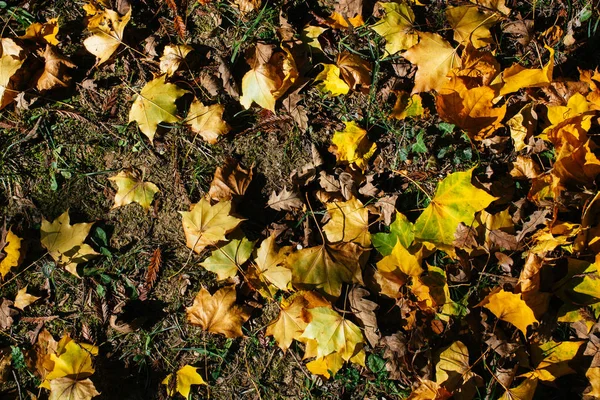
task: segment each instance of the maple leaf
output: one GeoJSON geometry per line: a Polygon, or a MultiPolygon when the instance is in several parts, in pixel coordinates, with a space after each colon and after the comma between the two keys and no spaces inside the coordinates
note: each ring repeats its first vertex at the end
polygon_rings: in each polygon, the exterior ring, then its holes
{"type": "Polygon", "coordinates": [[[554,66],[554,49],[546,46],[550,54],[548,63],[541,69],[527,69],[518,64],[516,64],[504,70],[497,81],[503,84],[498,94],[502,96],[509,93],[515,92],[523,88],[530,87],[544,86],[552,81],[553,70],[554,66]]]}
{"type": "Polygon", "coordinates": [[[538,122],[537,114],[534,109],[534,104],[531,103],[526,105],[515,115],[506,122],[506,124],[510,130],[511,137],[514,143],[515,151],[521,151],[527,147],[527,143],[537,128],[537,120],[538,122]]]}
{"type": "Polygon", "coordinates": [[[15,90],[17,85],[17,72],[21,67],[25,59],[25,55],[22,47],[18,46],[12,39],[6,38],[0,38],[0,106],[0,110],[13,101],[17,96],[19,92],[15,90]]]}
{"type": "Polygon", "coordinates": [[[410,276],[420,276],[424,271],[421,265],[421,261],[420,256],[416,256],[410,253],[403,245],[400,241],[397,241],[390,254],[385,256],[384,258],[377,263],[377,269],[383,276],[401,285],[405,283],[410,276]]]}
{"type": "Polygon", "coordinates": [[[392,251],[397,242],[401,243],[404,248],[407,249],[411,246],[414,240],[414,227],[413,223],[409,221],[405,215],[399,212],[396,212],[396,217],[394,221],[390,226],[390,233],[379,232],[372,235],[372,239],[373,245],[381,255],[386,256],[392,253],[392,251]]]}
{"type": "Polygon", "coordinates": [[[415,85],[411,93],[422,92],[432,90],[440,90],[446,81],[446,76],[451,69],[461,65],[461,61],[453,47],[438,34],[421,32],[419,35],[419,43],[415,45],[401,55],[412,63],[417,65],[417,72],[415,76],[415,85]]]}
{"type": "Polygon", "coordinates": [[[221,201],[212,206],[207,199],[202,198],[199,202],[193,205],[190,212],[184,212],[180,211],[183,227],[187,242],[187,246],[192,249],[197,253],[201,253],[206,246],[215,245],[217,242],[226,240],[225,235],[235,229],[239,224],[243,220],[230,215],[231,207],[231,201],[221,201]]]}
{"type": "Polygon", "coordinates": [[[232,159],[228,159],[223,167],[217,167],[212,181],[210,185],[208,196],[212,199],[217,201],[226,200],[230,200],[234,198],[238,198],[244,195],[252,180],[253,175],[252,166],[247,170],[232,159]]]}
{"type": "Polygon", "coordinates": [[[436,382],[449,390],[453,391],[457,390],[465,398],[472,397],[475,393],[476,378],[481,381],[479,376],[471,371],[471,367],[469,361],[469,353],[467,347],[460,341],[456,341],[440,353],[439,357],[439,361],[436,365],[436,382]]]}
{"type": "Polygon", "coordinates": [[[435,244],[450,245],[454,242],[454,233],[461,222],[468,226],[475,220],[475,213],[486,208],[495,198],[483,190],[477,188],[471,184],[473,169],[467,171],[452,173],[439,183],[434,197],[428,206],[419,217],[414,225],[416,238],[422,241],[428,241],[435,244]]]}
{"type": "Polygon", "coordinates": [[[494,14],[481,12],[477,6],[469,5],[462,5],[464,6],[450,7],[446,9],[446,17],[451,27],[454,31],[454,40],[462,44],[471,43],[476,48],[485,47],[493,41],[489,29],[500,19],[494,14]]]}
{"type": "Polygon", "coordinates": [[[224,107],[219,104],[214,104],[206,107],[201,101],[196,98],[192,103],[188,112],[185,124],[190,126],[193,132],[200,135],[205,141],[211,144],[217,143],[218,137],[228,133],[230,129],[229,125],[223,120],[224,107]]]}
{"type": "Polygon", "coordinates": [[[286,260],[290,252],[290,248],[286,247],[279,249],[275,243],[275,236],[271,235],[262,242],[256,253],[254,260],[259,276],[276,287],[281,290],[288,290],[292,279],[292,273],[290,269],[285,266],[286,260]]]}
{"type": "Polygon", "coordinates": [[[367,132],[358,126],[354,121],[346,122],[344,131],[335,131],[332,140],[332,146],[330,149],[336,156],[338,162],[343,161],[355,165],[359,168],[364,170],[367,166],[367,162],[375,152],[377,147],[375,143],[370,142],[367,138],[367,132]]]}
{"type": "Polygon", "coordinates": [[[282,191],[278,194],[274,190],[269,199],[267,206],[278,211],[286,210],[284,211],[290,211],[294,209],[301,209],[304,204],[302,200],[299,196],[297,192],[293,191],[288,191],[285,186],[282,191]]]}
{"type": "Polygon", "coordinates": [[[145,210],[149,210],[155,194],[160,191],[156,185],[150,182],[144,182],[136,177],[129,171],[123,171],[108,179],[114,182],[117,186],[118,190],[115,196],[113,209],[122,206],[135,202],[141,205],[145,210]]]}
{"type": "Polygon", "coordinates": [[[379,308],[378,304],[365,298],[370,294],[368,290],[359,287],[355,287],[350,292],[348,296],[350,307],[350,309],[358,320],[370,345],[374,348],[379,342],[381,336],[378,328],[377,317],[375,311],[379,308]]]}
{"type": "Polygon", "coordinates": [[[353,198],[345,202],[332,202],[326,204],[330,219],[322,229],[329,242],[353,242],[365,247],[371,246],[371,236],[369,232],[368,210],[357,198],[353,198]]]}
{"type": "Polygon", "coordinates": [[[30,305],[34,302],[41,298],[27,293],[27,286],[25,286],[25,287],[19,290],[16,295],[14,303],[14,307],[19,309],[24,310],[24,308],[30,305]]]}
{"type": "Polygon", "coordinates": [[[556,342],[551,340],[543,344],[533,346],[532,357],[535,360],[539,360],[534,371],[521,375],[529,379],[538,379],[541,381],[551,382],[565,375],[576,373],[574,369],[569,366],[569,362],[578,354],[580,347],[586,342],[582,341],[570,341],[556,342]]]}
{"type": "Polygon", "coordinates": [[[56,36],[59,30],[58,18],[47,19],[47,22],[43,23],[36,22],[31,24],[26,30],[25,34],[19,38],[24,39],[33,40],[41,43],[48,44],[55,46],[59,44],[56,36]]]}
{"type": "Polygon", "coordinates": [[[68,87],[71,81],[71,77],[66,74],[66,68],[74,68],[77,66],[67,58],[58,53],[52,46],[47,45],[44,52],[41,54],[45,62],[44,69],[36,80],[36,88],[41,92],[58,87],[68,87]]]}
{"type": "Polygon", "coordinates": [[[7,330],[11,327],[14,321],[13,317],[19,313],[12,308],[13,304],[12,300],[5,299],[3,298],[0,303],[0,328],[7,330]]]}
{"type": "Polygon", "coordinates": [[[508,389],[498,400],[532,400],[534,396],[538,383],[538,379],[526,379],[517,386],[513,388],[508,389]]]}
{"type": "Polygon", "coordinates": [[[188,92],[178,87],[177,85],[165,82],[166,76],[162,75],[149,82],[144,86],[132,105],[129,115],[129,122],[137,122],[141,132],[152,142],[159,123],[163,122],[172,123],[177,123],[180,119],[176,115],[177,109],[175,101],[188,92]]]}
{"type": "Polygon", "coordinates": [[[306,364],[306,368],[312,373],[317,375],[321,375],[328,379],[332,376],[335,376],[339,370],[343,367],[344,361],[342,357],[337,353],[331,353],[331,354],[316,359],[306,364]]]}
{"type": "Polygon", "coordinates": [[[281,301],[279,315],[275,321],[267,327],[266,335],[274,337],[279,347],[285,352],[290,346],[293,340],[299,340],[308,323],[309,317],[307,310],[309,303],[303,292],[299,292],[281,301]]]}
{"type": "Polygon", "coordinates": [[[439,320],[448,322],[451,316],[456,316],[461,317],[468,314],[468,310],[462,305],[456,302],[452,301],[448,285],[445,271],[441,268],[433,266],[428,266],[427,276],[412,276],[410,289],[418,300],[420,308],[427,311],[436,311],[436,316],[439,320]],[[442,308],[437,312],[440,307],[442,308]]]}
{"type": "Polygon", "coordinates": [[[355,354],[355,350],[360,349],[360,345],[364,343],[364,338],[359,327],[350,321],[344,318],[337,312],[328,307],[316,307],[307,310],[310,315],[310,322],[306,327],[301,337],[307,339],[314,339],[317,343],[317,357],[323,357],[335,352],[339,354],[343,360],[348,361],[355,354]]]}
{"type": "MultiPolygon", "coordinates": [[[[1,251],[0,255],[4,256],[0,261],[0,276],[3,278],[9,273],[12,268],[18,266],[21,258],[21,241],[23,240],[13,233],[11,229],[6,232],[6,236],[4,240],[6,244],[0,250],[1,251]]],[[[0,239],[1,242],[1,236],[0,239]]]]}
{"type": "Polygon", "coordinates": [[[314,81],[317,82],[317,87],[320,91],[329,93],[333,97],[346,94],[350,91],[350,86],[340,77],[341,71],[337,65],[333,64],[322,64],[324,68],[315,78],[314,81]]]}
{"type": "Polygon", "coordinates": [[[71,226],[68,210],[51,223],[43,218],[40,230],[41,234],[41,242],[44,247],[56,262],[60,265],[64,266],[67,271],[78,277],[77,270],[77,265],[88,261],[92,258],[98,255],[90,245],[83,243],[88,235],[93,223],[78,223],[71,226]]]}
{"type": "Polygon", "coordinates": [[[390,114],[390,118],[394,118],[400,120],[410,117],[421,117],[425,115],[425,108],[423,108],[422,99],[420,95],[416,94],[410,95],[404,91],[397,93],[397,98],[391,113],[390,114]]]}
{"type": "Polygon", "coordinates": [[[451,76],[450,80],[440,89],[436,101],[437,110],[441,118],[446,121],[454,124],[465,130],[470,138],[479,140],[484,139],[492,135],[498,128],[502,126],[501,122],[506,112],[506,105],[499,108],[493,108],[493,100],[496,96],[494,90],[487,86],[477,87],[468,89],[461,77],[451,76]]]}
{"type": "Polygon", "coordinates": [[[254,102],[263,108],[275,112],[275,100],[279,99],[296,80],[298,76],[298,71],[293,57],[289,51],[285,48],[281,51],[275,51],[273,46],[258,43],[255,48],[254,54],[251,54],[247,61],[251,68],[244,76],[242,80],[242,90],[243,94],[240,98],[240,102],[247,110],[254,102]]]}
{"type": "Polygon", "coordinates": [[[505,291],[502,289],[493,292],[489,295],[480,303],[476,306],[482,306],[488,309],[499,319],[510,323],[516,327],[526,336],[528,326],[538,322],[532,310],[522,298],[522,294],[516,294],[505,291]]]}
{"type": "Polygon", "coordinates": [[[50,388],[50,392],[48,400],[88,400],[101,394],[96,389],[90,378],[82,379],[76,379],[67,376],[67,377],[53,379],[49,384],[50,388]]]}
{"type": "Polygon", "coordinates": [[[161,73],[166,74],[167,77],[171,77],[178,69],[180,65],[184,60],[185,58],[193,49],[191,46],[185,45],[167,45],[164,49],[163,54],[160,59],[160,63],[159,66],[161,73]]]}
{"type": "Polygon", "coordinates": [[[491,10],[498,11],[505,15],[509,15],[511,11],[505,4],[506,0],[471,0],[472,3],[474,3],[491,10]]]}
{"type": "Polygon", "coordinates": [[[218,280],[224,280],[235,276],[242,265],[249,259],[255,244],[245,238],[238,240],[233,240],[211,252],[212,255],[199,264],[209,271],[216,273],[218,280]]]}
{"type": "Polygon", "coordinates": [[[343,52],[337,55],[336,63],[340,71],[341,76],[351,89],[355,90],[359,89],[368,93],[371,83],[371,67],[370,63],[364,60],[358,55],[348,52],[343,52]]]}
{"type": "Polygon", "coordinates": [[[364,251],[361,247],[353,243],[339,243],[337,244],[324,244],[300,250],[289,255],[287,262],[292,271],[292,281],[295,287],[310,289],[317,289],[332,297],[337,298],[341,293],[342,283],[362,283],[360,256],[364,251]]]}
{"type": "Polygon", "coordinates": [[[248,320],[249,315],[242,307],[235,305],[236,297],[235,286],[220,288],[213,296],[204,287],[199,291],[195,298],[192,306],[186,308],[186,313],[188,322],[201,328],[209,332],[222,334],[229,338],[233,338],[243,336],[241,328],[244,322],[248,320]]]}
{"type": "Polygon", "coordinates": [[[116,51],[122,42],[124,30],[131,17],[131,8],[126,15],[122,16],[115,11],[107,9],[108,10],[97,10],[96,14],[89,20],[88,28],[93,35],[84,40],[83,45],[88,51],[97,57],[96,65],[98,66],[109,60],[116,51]]]}
{"type": "Polygon", "coordinates": [[[376,24],[370,28],[380,35],[386,40],[385,49],[388,54],[392,55],[402,50],[406,50],[410,48],[418,42],[418,36],[414,31],[414,14],[411,8],[405,3],[383,3],[379,2],[377,3],[385,12],[385,16],[376,24]]]}
{"type": "Polygon", "coordinates": [[[189,396],[191,389],[191,385],[206,385],[206,383],[199,373],[197,372],[198,368],[189,365],[185,365],[176,372],[177,373],[167,375],[161,383],[165,385],[167,389],[167,394],[172,397],[177,392],[187,399],[189,396]],[[173,378],[175,378],[175,385],[170,384],[173,378]]]}
{"type": "Polygon", "coordinates": [[[425,379],[419,379],[419,383],[417,387],[412,391],[410,395],[406,400],[445,400],[451,397],[453,395],[441,385],[433,381],[425,379]]]}

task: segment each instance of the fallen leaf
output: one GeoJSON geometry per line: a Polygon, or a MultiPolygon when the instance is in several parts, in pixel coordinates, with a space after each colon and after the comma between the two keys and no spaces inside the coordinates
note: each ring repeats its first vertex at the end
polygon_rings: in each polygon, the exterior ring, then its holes
{"type": "Polygon", "coordinates": [[[0,110],[7,106],[9,104],[16,98],[19,93],[17,89],[17,72],[22,66],[25,59],[25,53],[22,48],[15,43],[12,39],[6,38],[0,38],[1,49],[0,58],[0,110]]]}
{"type": "Polygon", "coordinates": [[[433,381],[425,379],[419,379],[418,385],[411,393],[407,400],[446,400],[452,396],[452,394],[446,390],[443,386],[433,381]]]}
{"type": "Polygon", "coordinates": [[[222,246],[212,251],[211,255],[199,264],[209,271],[216,273],[218,280],[223,280],[234,277],[241,268],[242,265],[249,259],[254,247],[254,243],[245,238],[238,240],[233,240],[222,246]]]}
{"type": "Polygon", "coordinates": [[[486,8],[494,11],[498,11],[505,15],[509,15],[511,11],[505,4],[506,0],[471,0],[471,2],[479,5],[486,8]]]}
{"type": "Polygon", "coordinates": [[[532,137],[537,127],[537,123],[538,119],[537,114],[534,109],[534,104],[532,103],[526,105],[515,115],[506,122],[506,124],[510,129],[511,137],[514,143],[515,151],[520,151],[526,148],[530,137],[532,137]]]}
{"type": "Polygon", "coordinates": [[[0,328],[6,330],[10,329],[14,321],[13,317],[19,313],[10,307],[13,306],[13,301],[3,298],[0,304],[0,328]]]}
{"type": "Polygon", "coordinates": [[[338,244],[325,244],[304,249],[291,253],[287,260],[288,265],[292,271],[292,281],[295,287],[310,289],[317,289],[332,297],[336,298],[340,296],[343,283],[362,283],[361,264],[359,259],[364,251],[361,247],[353,243],[340,243],[338,244]]]}
{"type": "Polygon", "coordinates": [[[394,222],[390,226],[390,232],[386,233],[382,232],[373,234],[372,239],[373,245],[381,255],[386,256],[392,253],[392,251],[398,241],[406,249],[410,248],[414,240],[414,227],[413,223],[409,221],[405,215],[399,212],[396,212],[394,222]]]}
{"type": "Polygon", "coordinates": [[[341,356],[343,360],[348,361],[355,354],[355,350],[364,342],[364,338],[359,327],[350,321],[344,318],[337,312],[328,307],[316,307],[307,310],[310,315],[310,322],[306,327],[301,337],[307,339],[314,339],[317,343],[317,357],[323,357],[333,353],[337,353],[341,356]]]}
{"type": "Polygon", "coordinates": [[[242,197],[245,193],[252,180],[253,175],[252,168],[244,169],[242,166],[232,159],[228,159],[222,167],[217,167],[212,181],[210,186],[208,195],[212,200],[219,201],[226,201],[242,197]]]}
{"type": "Polygon", "coordinates": [[[383,3],[379,2],[377,3],[385,12],[385,16],[376,24],[370,28],[380,35],[386,40],[385,49],[388,54],[392,55],[402,50],[406,50],[418,43],[418,36],[415,31],[413,26],[415,17],[411,8],[405,3],[383,3]]]}
{"type": "Polygon", "coordinates": [[[451,27],[454,31],[454,40],[462,44],[471,43],[476,48],[484,47],[492,43],[491,33],[489,30],[499,19],[495,14],[491,13],[481,12],[477,6],[469,5],[450,7],[445,10],[446,17],[451,27]]]}
{"type": "Polygon", "coordinates": [[[324,68],[315,78],[314,81],[317,82],[317,88],[321,91],[329,94],[333,97],[346,94],[350,91],[350,86],[340,77],[341,71],[337,65],[333,64],[322,64],[324,68]]]}
{"type": "Polygon", "coordinates": [[[164,49],[163,54],[160,59],[159,67],[162,74],[166,74],[167,77],[171,77],[177,71],[187,55],[194,49],[190,46],[186,45],[166,45],[164,49]]]}
{"type": "Polygon", "coordinates": [[[147,211],[149,210],[155,194],[160,191],[156,185],[150,182],[146,182],[136,177],[129,171],[121,171],[116,175],[107,179],[114,182],[117,186],[118,190],[115,197],[113,209],[122,206],[135,202],[139,204],[147,211]]]}
{"type": "Polygon", "coordinates": [[[76,266],[86,262],[99,254],[92,247],[87,244],[83,243],[88,235],[93,223],[78,223],[71,226],[68,210],[51,223],[43,218],[40,230],[41,234],[41,243],[55,261],[69,272],[78,277],[76,266]]]}
{"type": "Polygon", "coordinates": [[[397,241],[394,246],[390,254],[385,256],[384,258],[377,263],[377,269],[387,278],[397,282],[398,284],[403,285],[408,279],[408,277],[421,275],[424,271],[421,265],[421,257],[411,254],[403,245],[400,241],[397,241]]]}
{"type": "Polygon", "coordinates": [[[286,260],[290,252],[290,247],[279,248],[275,243],[275,236],[272,235],[263,240],[257,251],[254,260],[259,276],[276,287],[281,290],[287,291],[290,287],[292,276],[291,270],[285,266],[286,260]]]}
{"type": "Polygon", "coordinates": [[[410,95],[405,92],[399,92],[394,106],[390,114],[390,118],[394,118],[399,120],[403,120],[406,118],[417,118],[421,117],[425,115],[425,110],[422,103],[422,97],[418,94],[414,94],[410,95]]]}
{"type": "Polygon", "coordinates": [[[298,193],[294,191],[288,191],[285,186],[282,191],[278,195],[274,190],[269,199],[267,206],[275,210],[280,211],[284,210],[287,211],[291,211],[295,209],[301,209],[304,204],[298,193]]]}
{"type": "Polygon", "coordinates": [[[123,38],[124,30],[131,17],[131,8],[125,16],[121,16],[115,11],[107,9],[102,11],[98,10],[96,14],[89,20],[88,27],[92,35],[83,41],[84,47],[91,53],[97,57],[96,65],[98,66],[109,60],[116,51],[122,42],[123,38]]]}
{"type": "Polygon", "coordinates": [[[522,294],[516,294],[505,291],[501,289],[490,294],[480,303],[476,306],[483,306],[489,310],[499,319],[510,323],[516,327],[526,336],[528,326],[538,322],[532,310],[522,298],[522,294]]]}
{"type": "Polygon", "coordinates": [[[570,341],[556,342],[551,340],[543,344],[534,346],[532,358],[540,360],[537,365],[534,371],[521,375],[529,379],[539,379],[540,381],[551,382],[565,375],[576,373],[574,369],[569,366],[569,362],[576,356],[580,348],[585,342],[583,341],[570,341]]]}
{"type": "Polygon", "coordinates": [[[369,231],[368,210],[358,199],[354,198],[345,202],[333,202],[326,204],[330,219],[322,229],[329,242],[353,242],[365,247],[371,246],[371,236],[369,231]]]}
{"type": "Polygon", "coordinates": [[[332,140],[332,145],[330,149],[335,155],[338,162],[342,161],[355,165],[362,170],[366,169],[368,161],[375,152],[377,147],[375,143],[370,142],[367,137],[367,132],[358,126],[354,121],[346,122],[344,131],[335,131],[332,140]]]}
{"type": "Polygon", "coordinates": [[[204,330],[209,332],[222,334],[229,338],[233,338],[243,336],[241,328],[244,322],[248,320],[249,316],[240,306],[235,305],[236,297],[236,289],[232,286],[219,289],[213,296],[204,287],[199,291],[195,298],[192,306],[186,308],[187,320],[193,325],[199,326],[204,330]]]}
{"type": "Polygon", "coordinates": [[[64,377],[58,378],[51,380],[49,384],[50,388],[50,392],[48,400],[88,400],[101,394],[96,389],[90,378],[82,379],[76,379],[70,376],[66,376],[64,377]]]}
{"type": "Polygon", "coordinates": [[[66,68],[76,68],[76,65],[67,58],[60,54],[52,46],[47,45],[44,52],[41,54],[45,62],[44,69],[36,80],[36,88],[41,92],[59,87],[69,87],[72,78],[66,73],[66,68]]]}
{"type": "Polygon", "coordinates": [[[554,66],[554,48],[546,47],[550,53],[548,63],[541,69],[528,69],[523,67],[519,64],[514,64],[510,67],[504,70],[499,77],[499,81],[503,84],[498,94],[502,96],[506,94],[515,92],[523,88],[530,87],[534,87],[546,85],[552,81],[553,70],[554,66]]]}
{"type": "Polygon", "coordinates": [[[517,386],[513,388],[508,389],[498,400],[532,400],[536,391],[538,383],[538,379],[526,379],[517,386]]]}
{"type": "Polygon", "coordinates": [[[21,241],[23,240],[13,233],[10,228],[6,233],[5,244],[4,248],[0,248],[0,256],[4,256],[0,261],[0,274],[3,279],[10,271],[13,267],[17,267],[21,258],[21,241]]]}
{"type": "Polygon", "coordinates": [[[306,309],[309,304],[306,298],[304,297],[303,292],[299,292],[283,300],[280,305],[280,312],[278,317],[272,324],[267,327],[266,335],[274,337],[279,347],[286,352],[294,340],[299,340],[306,327],[308,324],[309,316],[306,309]]]}
{"type": "Polygon", "coordinates": [[[186,399],[188,398],[191,390],[191,385],[207,385],[199,373],[197,372],[198,368],[186,365],[179,369],[176,373],[167,375],[161,383],[165,385],[167,389],[167,394],[172,397],[176,392],[182,395],[186,399]],[[171,385],[172,378],[175,378],[175,384],[171,385]]]}
{"type": "Polygon", "coordinates": [[[24,35],[19,38],[24,39],[33,40],[42,43],[57,46],[59,42],[56,37],[58,33],[59,29],[58,18],[47,19],[47,22],[43,23],[35,22],[28,26],[24,35]]]}
{"type": "Polygon", "coordinates": [[[461,65],[461,61],[453,47],[438,34],[425,32],[419,33],[419,43],[413,46],[401,55],[413,64],[417,65],[417,71],[415,77],[415,85],[411,93],[423,92],[433,90],[437,91],[443,87],[446,81],[446,76],[451,69],[461,65]]]}
{"type": "Polygon", "coordinates": [[[158,125],[163,122],[170,123],[175,123],[181,120],[176,114],[177,113],[176,100],[188,92],[180,88],[176,85],[171,83],[166,83],[166,75],[162,75],[146,84],[138,95],[131,108],[129,115],[129,122],[137,122],[141,132],[152,142],[154,138],[158,125]]]}
{"type": "Polygon", "coordinates": [[[339,69],[342,78],[352,90],[360,90],[367,93],[369,92],[371,83],[371,64],[357,55],[349,52],[343,52],[337,55],[336,63],[339,69]]]}
{"type": "Polygon", "coordinates": [[[34,296],[28,293],[27,292],[27,286],[25,286],[25,287],[19,290],[16,296],[14,303],[14,307],[23,310],[28,306],[39,299],[40,299],[40,297],[34,296]]]}
{"type": "Polygon", "coordinates": [[[434,197],[431,202],[419,217],[414,225],[415,231],[415,238],[437,244],[450,245],[454,242],[454,234],[460,222],[468,226],[474,221],[476,212],[483,210],[496,199],[483,190],[477,188],[471,184],[473,169],[467,171],[452,173],[439,183],[434,197]]]}
{"type": "Polygon", "coordinates": [[[306,364],[306,368],[312,373],[317,375],[321,375],[328,379],[332,376],[335,376],[339,370],[343,367],[344,361],[342,357],[337,353],[331,353],[331,354],[316,359],[306,364]]]}
{"type": "Polygon", "coordinates": [[[217,143],[218,137],[228,133],[231,127],[223,120],[224,107],[219,104],[214,104],[206,107],[200,100],[194,98],[194,100],[190,107],[186,120],[186,125],[190,126],[192,132],[199,134],[205,141],[211,144],[217,143]]]}
{"type": "Polygon", "coordinates": [[[379,342],[381,335],[380,335],[375,311],[379,308],[378,304],[365,298],[370,294],[368,290],[359,287],[355,287],[349,292],[348,297],[350,309],[359,322],[370,345],[375,348],[379,342]]]}
{"type": "Polygon", "coordinates": [[[452,392],[459,390],[464,393],[467,386],[473,386],[470,390],[474,390],[475,388],[471,380],[479,376],[471,371],[471,366],[469,360],[469,353],[467,347],[460,341],[456,341],[442,351],[439,356],[439,361],[436,365],[435,369],[436,373],[436,382],[452,392]]]}
{"type": "Polygon", "coordinates": [[[231,207],[231,201],[221,201],[216,204],[211,206],[208,200],[202,198],[199,202],[193,205],[190,212],[179,212],[182,216],[182,223],[187,242],[186,245],[197,253],[201,253],[205,247],[215,245],[220,241],[226,241],[225,235],[237,227],[242,220],[230,215],[231,207]]]}

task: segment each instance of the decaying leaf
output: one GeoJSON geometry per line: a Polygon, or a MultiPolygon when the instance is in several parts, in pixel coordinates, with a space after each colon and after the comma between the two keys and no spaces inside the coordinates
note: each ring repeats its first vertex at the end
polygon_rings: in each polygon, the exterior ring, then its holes
{"type": "Polygon", "coordinates": [[[364,330],[364,333],[370,345],[374,347],[379,343],[380,335],[375,311],[379,308],[378,304],[365,298],[369,295],[369,291],[359,287],[355,287],[350,292],[348,296],[350,307],[351,310],[359,321],[359,323],[364,330]]]}
{"type": "Polygon", "coordinates": [[[300,209],[303,207],[304,203],[297,193],[294,191],[289,191],[284,187],[282,191],[278,195],[274,190],[269,199],[268,206],[278,211],[291,211],[294,209],[300,209]]]}
{"type": "Polygon", "coordinates": [[[208,106],[206,106],[199,100],[195,98],[190,107],[186,120],[186,124],[190,126],[192,132],[198,134],[207,142],[211,144],[215,144],[220,136],[228,133],[230,129],[229,125],[223,120],[224,107],[219,104],[215,104],[208,106]]]}
{"type": "Polygon", "coordinates": [[[241,328],[242,324],[250,317],[242,307],[235,305],[236,297],[236,292],[234,287],[224,287],[211,295],[206,289],[202,288],[198,293],[195,298],[192,306],[186,308],[187,319],[192,325],[196,325],[209,332],[222,334],[229,338],[233,338],[243,336],[241,328]]]}
{"type": "Polygon", "coordinates": [[[253,174],[252,167],[245,169],[239,164],[230,158],[222,167],[217,167],[212,181],[210,186],[208,195],[212,200],[219,201],[227,201],[235,198],[238,199],[243,196],[251,182],[253,174]]]}
{"type": "Polygon", "coordinates": [[[141,205],[145,210],[149,210],[155,194],[160,191],[156,185],[150,182],[146,182],[136,177],[129,171],[123,171],[108,179],[114,182],[117,186],[118,190],[115,196],[113,208],[115,208],[135,202],[141,205]]]}
{"type": "Polygon", "coordinates": [[[23,64],[25,57],[25,51],[11,39],[7,38],[1,38],[0,41],[1,46],[0,61],[0,110],[13,101],[20,92],[16,89],[18,83],[16,74],[23,64]]]}
{"type": "Polygon", "coordinates": [[[13,317],[19,313],[11,307],[14,303],[10,300],[6,299],[2,299],[0,306],[0,328],[7,330],[12,326],[14,321],[13,317]]]}
{"type": "Polygon", "coordinates": [[[14,303],[14,307],[23,310],[28,306],[36,301],[41,298],[40,297],[32,295],[28,293],[27,292],[27,286],[25,286],[25,287],[19,290],[16,296],[14,303]]]}
{"type": "Polygon", "coordinates": [[[164,49],[163,54],[160,59],[160,63],[159,65],[161,73],[166,74],[167,78],[171,76],[179,69],[180,65],[184,60],[187,55],[192,51],[192,47],[187,45],[167,45],[164,49]]]}
{"type": "Polygon", "coordinates": [[[327,204],[327,210],[330,216],[328,223],[323,227],[323,231],[330,242],[353,242],[365,247],[371,246],[371,236],[369,231],[368,210],[359,200],[353,198],[345,202],[332,202],[327,204]]]}

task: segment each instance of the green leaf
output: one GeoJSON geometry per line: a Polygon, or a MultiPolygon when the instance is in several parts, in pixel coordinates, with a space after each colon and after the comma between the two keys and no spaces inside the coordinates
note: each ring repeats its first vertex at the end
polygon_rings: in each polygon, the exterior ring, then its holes
{"type": "Polygon", "coordinates": [[[372,244],[381,255],[386,256],[391,253],[398,240],[400,241],[404,248],[408,249],[412,244],[414,240],[414,227],[412,222],[410,222],[404,214],[397,212],[395,221],[390,226],[390,233],[378,233],[372,235],[372,244]]]}
{"type": "Polygon", "coordinates": [[[200,264],[206,269],[217,274],[219,280],[223,280],[234,276],[237,274],[238,268],[248,260],[254,247],[254,243],[244,238],[241,240],[233,240],[212,252],[210,257],[200,264]]]}

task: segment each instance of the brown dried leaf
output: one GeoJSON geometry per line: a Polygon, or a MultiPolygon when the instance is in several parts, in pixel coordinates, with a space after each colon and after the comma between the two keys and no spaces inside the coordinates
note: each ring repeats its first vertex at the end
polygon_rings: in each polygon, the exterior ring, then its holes
{"type": "Polygon", "coordinates": [[[253,174],[252,170],[252,166],[247,170],[241,167],[238,163],[231,159],[228,159],[223,167],[217,167],[213,180],[211,183],[208,195],[212,199],[216,201],[226,200],[230,200],[234,197],[243,196],[251,182],[253,174]]]}

